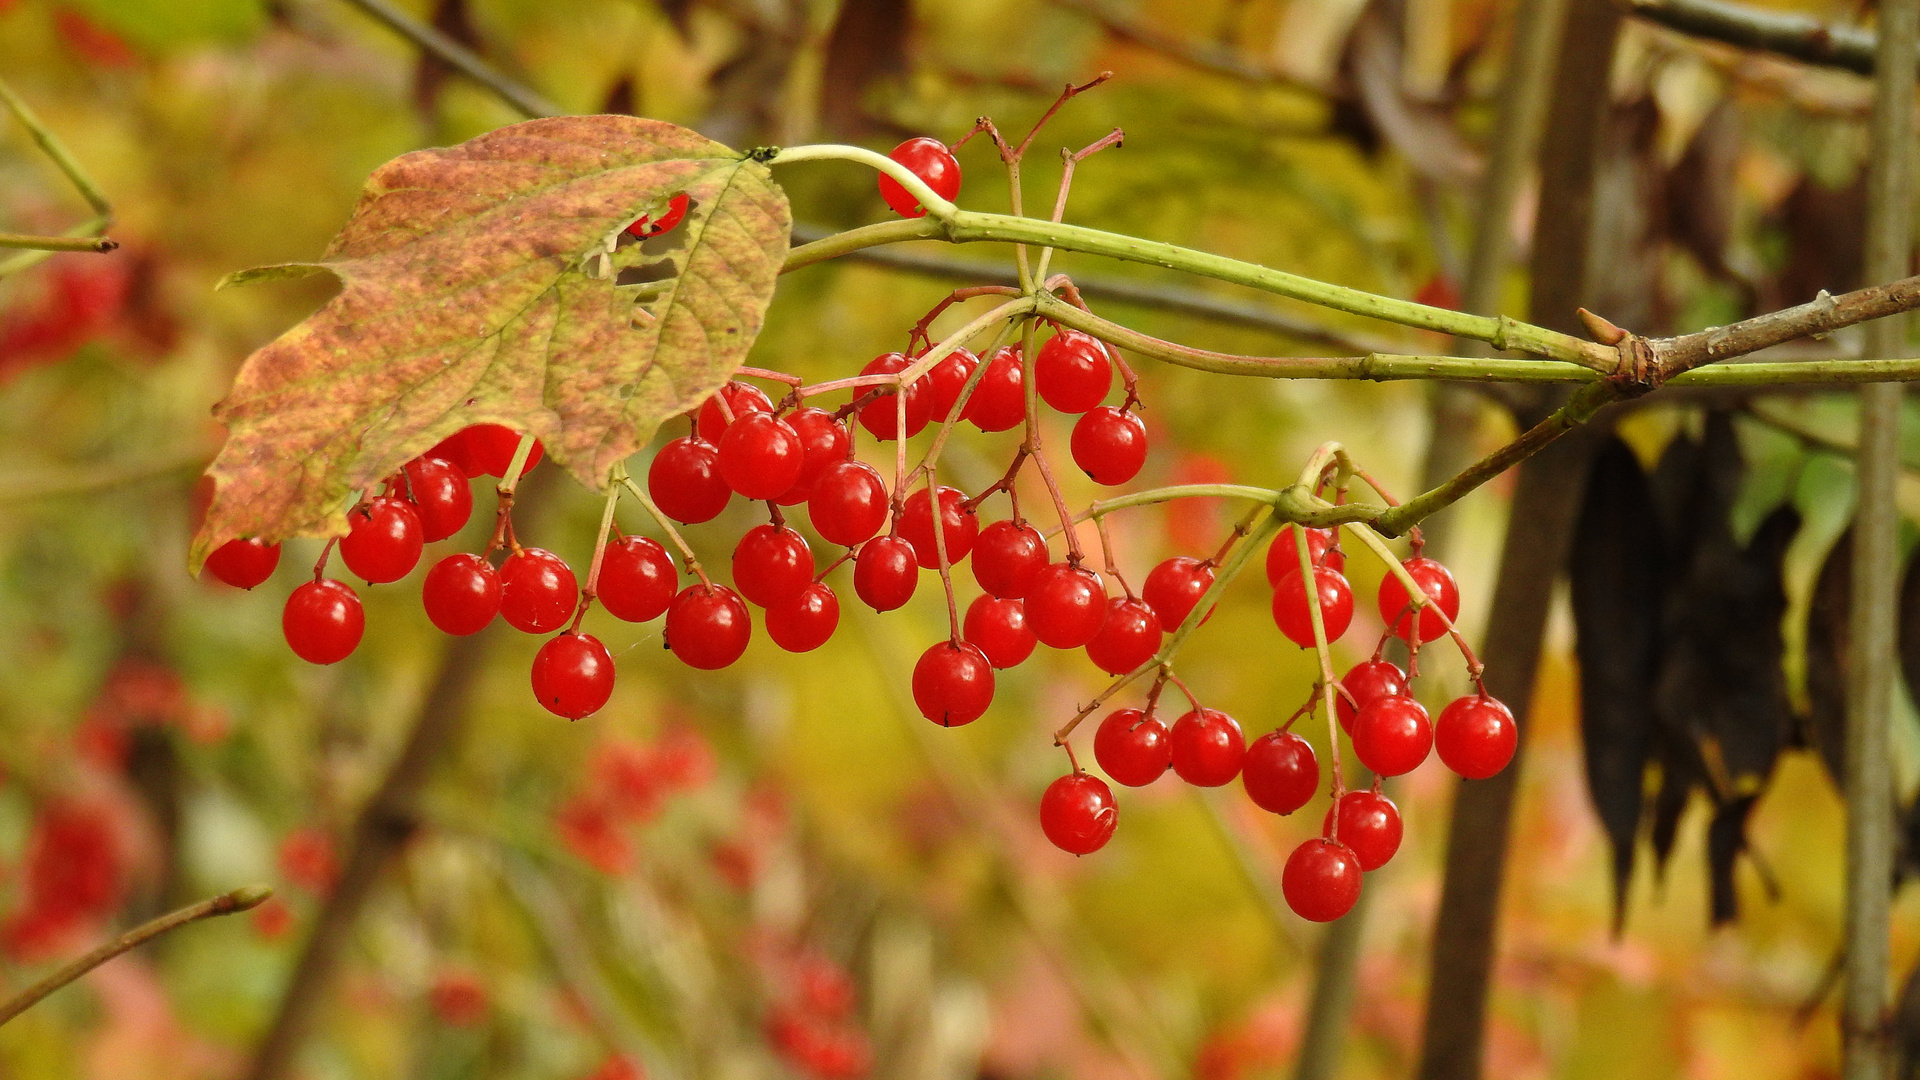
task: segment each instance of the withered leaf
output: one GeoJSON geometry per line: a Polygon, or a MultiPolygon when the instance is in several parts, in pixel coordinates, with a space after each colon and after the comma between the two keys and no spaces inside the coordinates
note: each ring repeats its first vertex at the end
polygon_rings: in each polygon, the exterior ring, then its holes
{"type": "Polygon", "coordinates": [[[1836,787],[1843,787],[1847,683],[1848,679],[1853,538],[1850,529],[1835,541],[1818,574],[1809,606],[1805,643],[1805,664],[1809,714],[1805,722],[1807,740],[1818,751],[1836,787]]]}

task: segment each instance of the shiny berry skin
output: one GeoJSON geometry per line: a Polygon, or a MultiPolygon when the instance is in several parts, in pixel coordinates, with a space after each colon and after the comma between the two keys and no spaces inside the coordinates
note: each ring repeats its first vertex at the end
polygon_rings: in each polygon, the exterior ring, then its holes
{"type": "Polygon", "coordinates": [[[469,479],[458,465],[438,458],[420,457],[404,466],[408,490],[421,523],[423,541],[434,542],[452,536],[465,526],[471,515],[473,500],[469,479]]]}
{"type": "MultiPolygon", "coordinates": [[[[1297,570],[1291,575],[1283,578],[1273,593],[1272,612],[1275,623],[1285,636],[1303,648],[1313,648],[1315,639],[1302,578],[1297,570]]],[[[1339,640],[1350,626],[1353,610],[1352,590],[1342,574],[1322,566],[1314,571],[1324,632],[1329,643],[1339,640]]]]}
{"type": "Polygon", "coordinates": [[[930,421],[943,422],[949,418],[967,382],[979,365],[979,359],[967,349],[959,348],[940,361],[931,369],[926,377],[932,402],[930,421]]]}
{"type": "MultiPolygon", "coordinates": [[[[1384,795],[1370,790],[1348,791],[1338,802],[1338,841],[1350,848],[1358,859],[1363,871],[1372,871],[1386,864],[1397,851],[1403,837],[1403,823],[1395,804],[1384,795]]],[[[1323,821],[1323,833],[1332,836],[1335,808],[1330,807],[1323,821]]]]}
{"type": "Polygon", "coordinates": [[[558,630],[574,614],[578,599],[577,581],[571,568],[558,556],[543,549],[528,547],[510,556],[498,570],[501,586],[501,615],[508,624],[526,633],[543,634],[558,630]]]}
{"type": "MultiPolygon", "coordinates": [[[[1433,603],[1421,610],[1418,621],[1419,643],[1425,644],[1446,634],[1446,625],[1458,617],[1460,600],[1457,584],[1445,566],[1435,560],[1423,558],[1404,560],[1401,564],[1433,603]]],[[[1389,574],[1382,582],[1377,597],[1382,620],[1390,625],[1395,636],[1407,639],[1414,629],[1414,619],[1409,609],[1410,595],[1397,575],[1389,574]]]]}
{"type": "MultiPolygon", "coordinates": [[[[1290,573],[1297,573],[1299,568],[1295,528],[1290,525],[1282,528],[1268,549],[1265,566],[1269,585],[1277,588],[1280,581],[1290,573]]],[[[1345,563],[1344,554],[1335,549],[1335,529],[1306,529],[1309,556],[1315,566],[1323,566],[1337,572],[1343,572],[1345,563]]]]}
{"type": "Polygon", "coordinates": [[[732,558],[733,585],[745,599],[763,608],[784,602],[798,595],[813,579],[815,566],[812,554],[804,538],[792,529],[764,524],[745,532],[737,545],[732,558]]]}
{"type": "Polygon", "coordinates": [[[1216,787],[1228,783],[1240,773],[1246,752],[1242,730],[1233,718],[1218,710],[1204,708],[1187,712],[1177,719],[1170,732],[1173,770],[1183,779],[1197,786],[1216,787]]]}
{"type": "Polygon", "coordinates": [[[1159,563],[1148,575],[1143,584],[1140,597],[1158,614],[1163,630],[1178,627],[1187,617],[1215,580],[1214,568],[1204,561],[1185,556],[1177,556],[1159,563]]]}
{"type": "Polygon", "coordinates": [[[1035,575],[1049,563],[1045,539],[1028,523],[1003,520],[990,523],[980,530],[973,547],[971,564],[975,579],[988,594],[1002,599],[1015,599],[1024,597],[1035,575]]]}
{"type": "Polygon", "coordinates": [[[1379,775],[1386,777],[1398,776],[1411,771],[1425,761],[1433,746],[1434,736],[1425,709],[1411,697],[1396,696],[1379,699],[1359,710],[1352,725],[1351,734],[1355,753],[1362,763],[1379,775]]]}
{"type": "Polygon", "coordinates": [[[839,605],[837,597],[831,588],[822,582],[812,582],[789,599],[766,609],[765,624],[769,636],[782,650],[798,653],[812,651],[825,643],[836,629],[839,617],[839,605]]]}
{"type": "MultiPolygon", "coordinates": [[[[888,156],[918,177],[937,195],[951,202],[960,190],[962,178],[961,168],[951,151],[939,140],[922,136],[898,144],[888,156]]],[[[921,217],[927,212],[917,198],[890,176],[882,172],[878,179],[879,191],[890,208],[903,217],[921,217]]]]}
{"type": "Polygon", "coordinates": [[[851,452],[851,435],[846,425],[825,410],[809,406],[798,409],[786,417],[786,421],[800,439],[803,447],[803,467],[794,484],[777,499],[781,505],[795,505],[811,498],[818,478],[829,468],[847,460],[851,452]]]}
{"type": "Polygon", "coordinates": [[[717,446],[732,423],[750,413],[772,413],[773,405],[767,395],[755,385],[739,382],[730,382],[703,404],[698,411],[697,428],[699,437],[717,446]],[[733,419],[722,411],[722,398],[733,419]]]}
{"type": "Polygon", "coordinates": [[[541,705],[554,714],[570,719],[580,719],[597,712],[609,699],[615,683],[615,672],[612,658],[603,644],[590,634],[562,633],[545,643],[537,653],[531,669],[532,688],[541,705]]]}
{"type": "Polygon", "coordinates": [[[713,670],[729,666],[744,653],[751,637],[751,622],[745,602],[732,590],[724,586],[695,583],[682,590],[669,605],[664,628],[666,645],[681,661],[696,669],[713,670]]]}
{"type": "Polygon", "coordinates": [[[649,494],[662,511],[672,520],[691,524],[711,520],[724,510],[733,493],[720,471],[718,449],[705,440],[689,436],[671,440],[660,449],[649,466],[648,479],[649,494]]]}
{"type": "Polygon", "coordinates": [[[1027,624],[1022,603],[1015,599],[1000,599],[982,595],[970,604],[963,623],[963,639],[979,648],[994,668],[1003,669],[1014,667],[1025,661],[1035,648],[1037,639],[1027,624]]]}
{"type": "Polygon", "coordinates": [[[667,208],[661,212],[658,218],[650,220],[648,215],[642,215],[628,226],[626,231],[640,239],[645,239],[668,232],[679,225],[690,207],[691,199],[688,193],[683,191],[670,196],[667,208]]]}
{"type": "Polygon", "coordinates": [[[423,456],[444,460],[452,464],[470,479],[484,474],[473,464],[467,441],[467,429],[462,430],[442,440],[430,449],[423,456]]]}
{"type": "Polygon", "coordinates": [[[1158,616],[1143,600],[1126,597],[1115,597],[1108,600],[1106,614],[1097,635],[1086,645],[1087,655],[1097,667],[1110,674],[1119,675],[1134,670],[1156,653],[1161,643],[1162,629],[1158,616]]]}
{"type": "Polygon", "coordinates": [[[1086,413],[1076,422],[1071,435],[1070,448],[1074,461],[1095,482],[1104,486],[1116,486],[1132,480],[1139,472],[1145,461],[1148,446],[1146,427],[1137,414],[1109,406],[1099,406],[1086,413]]]}
{"type": "Polygon", "coordinates": [[[304,583],[290,594],[283,610],[283,633],[291,649],[304,660],[316,664],[331,664],[346,658],[357,647],[364,630],[364,612],[358,596],[349,585],[333,578],[304,583]]]}
{"type": "MultiPolygon", "coordinates": [[[[942,486],[939,490],[944,547],[948,565],[956,565],[965,559],[973,547],[978,534],[979,524],[976,511],[962,506],[968,497],[958,489],[942,486]]],[[[904,503],[898,529],[899,535],[911,543],[920,567],[930,569],[938,567],[940,553],[933,530],[932,497],[926,487],[921,487],[908,496],[904,503]]]]}
{"type": "Polygon", "coordinates": [[[878,613],[900,608],[911,598],[917,585],[919,568],[912,546],[898,536],[875,537],[863,545],[855,559],[854,582],[856,595],[878,613]]]}
{"type": "Polygon", "coordinates": [[[338,547],[342,560],[354,574],[371,583],[388,583],[405,577],[419,561],[423,543],[421,522],[413,506],[403,499],[391,496],[380,496],[362,503],[348,513],[349,533],[339,541],[338,547]]]}
{"type": "Polygon", "coordinates": [[[661,544],[649,538],[631,535],[610,540],[605,550],[597,584],[597,598],[608,613],[628,623],[649,621],[664,613],[679,587],[678,572],[671,557],[661,544]]]}
{"type": "Polygon", "coordinates": [[[1107,352],[1099,341],[1082,332],[1063,328],[1041,348],[1035,362],[1035,377],[1039,396],[1053,408],[1064,413],[1084,413],[1099,405],[1110,389],[1112,378],[1111,365],[1107,352]]]}
{"type": "Polygon", "coordinates": [[[1344,844],[1318,837],[1303,842],[1288,858],[1282,873],[1282,890],[1290,908],[1303,918],[1316,922],[1329,922],[1339,918],[1352,908],[1361,892],[1363,873],[1359,857],[1344,844]]]}
{"type": "Polygon", "coordinates": [[[805,463],[805,449],[798,435],[786,421],[769,413],[755,412],[741,417],[728,427],[718,447],[720,473],[730,488],[746,498],[758,500],[775,499],[787,492],[799,478],[805,463]]]}
{"type": "Polygon", "coordinates": [[[941,641],[927,649],[916,663],[911,682],[913,698],[924,717],[946,727],[961,726],[971,722],[983,714],[991,702],[994,690],[993,668],[984,653],[972,644],[941,641]]]}
{"type": "Polygon", "coordinates": [[[1311,746],[1304,738],[1290,731],[1273,731],[1254,740],[1246,749],[1241,776],[1247,794],[1256,805],[1275,814],[1290,814],[1310,801],[1317,791],[1320,775],[1316,756],[1311,746]]]}
{"type": "Polygon", "coordinates": [[[440,560],[428,572],[423,583],[422,600],[426,614],[438,629],[451,635],[463,636],[478,632],[491,623],[500,609],[502,590],[498,574],[483,556],[470,553],[457,553],[440,560]]]}
{"type": "MultiPolygon", "coordinates": [[[[474,470],[476,475],[503,477],[520,442],[521,434],[501,424],[481,424],[468,427],[463,434],[467,462],[474,470]]],[[[523,476],[539,463],[543,455],[543,445],[536,440],[522,469],[523,476]]]]}
{"type": "Polygon", "coordinates": [[[1455,700],[1443,709],[1435,726],[1434,740],[1441,759],[1452,771],[1468,779],[1484,779],[1497,774],[1511,761],[1517,746],[1517,726],[1509,709],[1497,699],[1470,694],[1455,700]]]}
{"type": "Polygon", "coordinates": [[[1098,778],[1082,771],[1058,778],[1050,784],[1041,800],[1040,816],[1043,832],[1057,848],[1076,855],[1090,854],[1105,846],[1114,832],[1117,822],[1117,807],[1111,789],[1098,778]]]}
{"type": "Polygon", "coordinates": [[[1107,613],[1107,598],[1100,577],[1088,568],[1061,562],[1048,565],[1036,573],[1024,599],[1028,623],[1040,641],[1054,648],[1067,649],[1083,647],[1098,635],[1107,613]]]}
{"type": "Polygon", "coordinates": [[[227,585],[248,590],[266,581],[271,576],[279,561],[280,547],[279,543],[267,543],[255,538],[229,540],[210,553],[204,563],[205,569],[227,585]]]}
{"type": "Polygon", "coordinates": [[[888,494],[881,474],[870,465],[856,460],[845,459],[825,468],[813,482],[808,508],[810,521],[821,537],[831,543],[849,547],[855,546],[875,535],[885,521],[888,510],[888,494]]]}
{"type": "Polygon", "coordinates": [[[963,412],[963,417],[984,432],[1005,431],[1020,425],[1025,420],[1024,368],[1020,353],[1015,347],[1005,346],[993,353],[987,362],[987,368],[963,412]]]}
{"type": "MultiPolygon", "coordinates": [[[[885,390],[884,394],[861,408],[858,414],[859,422],[878,440],[889,441],[897,438],[899,415],[896,389],[888,386],[862,388],[857,392],[861,397],[877,388],[885,390]]],[[[923,376],[907,386],[905,397],[906,436],[910,438],[925,428],[931,418],[933,401],[927,378],[923,376]]],[[[897,352],[880,355],[864,366],[859,375],[893,374],[906,370],[914,362],[902,354],[897,352]]]]}
{"type": "Polygon", "coordinates": [[[1392,662],[1381,660],[1368,660],[1355,665],[1341,680],[1341,685],[1353,696],[1354,704],[1348,704],[1346,697],[1336,693],[1335,698],[1337,715],[1342,728],[1350,733],[1357,710],[1380,698],[1408,695],[1408,680],[1404,671],[1392,662]]]}
{"type": "Polygon", "coordinates": [[[1094,740],[1095,757],[1101,768],[1115,781],[1130,787],[1140,787],[1151,783],[1171,768],[1172,750],[1169,730],[1156,718],[1149,718],[1139,709],[1119,709],[1108,714],[1097,729],[1094,740]]]}

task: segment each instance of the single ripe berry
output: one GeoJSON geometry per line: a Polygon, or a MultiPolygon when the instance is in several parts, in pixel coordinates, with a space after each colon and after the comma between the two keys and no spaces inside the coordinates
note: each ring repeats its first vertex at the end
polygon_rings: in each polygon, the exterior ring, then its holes
{"type": "Polygon", "coordinates": [[[1227,783],[1240,773],[1246,750],[1241,728],[1235,720],[1220,710],[1203,708],[1187,712],[1177,719],[1171,730],[1172,768],[1181,778],[1197,786],[1216,787],[1227,783]]]}
{"type": "Polygon", "coordinates": [[[1253,741],[1247,748],[1242,767],[1242,781],[1248,795],[1255,804],[1273,813],[1290,814],[1311,800],[1317,789],[1320,775],[1316,756],[1310,744],[1302,737],[1290,731],[1272,731],[1253,741]]]}
{"type": "Polygon", "coordinates": [[[818,478],[828,469],[847,460],[851,452],[851,435],[846,425],[826,410],[808,406],[796,410],[785,419],[800,439],[803,447],[803,465],[799,476],[791,487],[777,499],[783,505],[794,505],[812,498],[818,478]]]}
{"type": "Polygon", "coordinates": [[[757,387],[747,383],[730,382],[701,405],[698,413],[697,428],[699,437],[717,446],[731,423],[750,413],[772,413],[773,407],[769,397],[757,387]]]}
{"type": "Polygon", "coordinates": [[[1500,700],[1480,695],[1470,695],[1456,700],[1443,709],[1435,726],[1434,738],[1441,760],[1454,772],[1468,779],[1484,779],[1497,774],[1511,761],[1517,746],[1517,727],[1510,710],[1500,700]]]}
{"type": "Polygon", "coordinates": [[[1031,655],[1037,639],[1027,624],[1023,604],[1017,599],[1000,599],[983,595],[970,604],[963,623],[964,639],[978,648],[995,668],[1004,669],[1017,666],[1031,655]]]}
{"type": "Polygon", "coordinates": [[[782,603],[799,594],[813,579],[815,563],[806,541],[795,530],[763,523],[745,533],[737,545],[732,558],[734,586],[745,599],[761,607],[768,607],[782,603]]]}
{"type": "Polygon", "coordinates": [[[1397,851],[1403,836],[1402,820],[1395,804],[1383,794],[1370,790],[1348,791],[1334,807],[1330,807],[1323,822],[1323,833],[1333,837],[1336,808],[1338,815],[1337,841],[1351,848],[1363,871],[1372,871],[1386,864],[1397,851]]]}
{"type": "Polygon", "coordinates": [[[603,607],[617,618],[630,622],[648,622],[665,612],[679,586],[677,569],[662,545],[650,538],[630,535],[610,541],[605,549],[597,585],[597,596],[603,607]]]}
{"type": "Polygon", "coordinates": [[[1091,336],[1075,330],[1062,329],[1040,349],[1035,362],[1035,378],[1039,396],[1055,409],[1064,413],[1084,413],[1099,405],[1111,386],[1111,364],[1104,346],[1091,336]]]}
{"type": "Polygon", "coordinates": [[[1086,647],[1087,656],[1101,670],[1114,675],[1124,674],[1135,669],[1152,657],[1160,648],[1162,629],[1158,616],[1144,601],[1130,597],[1115,597],[1108,600],[1106,614],[1099,630],[1086,647]]]}
{"type": "Polygon", "coordinates": [[[741,417],[728,427],[718,447],[720,473],[732,490],[749,499],[776,499],[787,492],[798,479],[805,463],[805,449],[798,435],[786,421],[770,413],[754,412],[741,417]]]}
{"type": "Polygon", "coordinates": [[[534,695],[549,712],[570,719],[580,719],[598,711],[608,700],[614,687],[615,673],[612,658],[603,644],[591,635],[568,632],[559,635],[545,643],[536,655],[530,672],[534,695]]]}
{"type": "Polygon", "coordinates": [[[1177,556],[1159,563],[1148,575],[1143,584],[1141,597],[1158,615],[1163,628],[1174,628],[1182,624],[1215,581],[1214,569],[1209,563],[1186,556],[1177,556]]]}
{"type": "Polygon", "coordinates": [[[680,224],[690,207],[691,201],[689,193],[683,191],[672,194],[666,208],[655,219],[644,213],[627,227],[627,231],[641,240],[669,232],[680,224]]]}
{"type": "Polygon", "coordinates": [[[911,598],[917,585],[919,568],[912,546],[906,541],[896,536],[883,536],[867,541],[861,548],[855,560],[854,581],[856,595],[878,613],[900,608],[911,598]]]}
{"type": "Polygon", "coordinates": [[[1018,348],[1006,346],[993,353],[987,362],[987,368],[964,409],[962,416],[984,433],[1008,430],[1018,425],[1025,419],[1024,368],[1018,348]]]}
{"type": "MultiPolygon", "coordinates": [[[[895,387],[885,386],[881,396],[861,408],[858,415],[860,423],[878,440],[889,441],[897,438],[899,429],[899,401],[895,387]]],[[[923,376],[907,385],[905,396],[906,437],[910,438],[924,428],[931,418],[933,401],[927,378],[923,376]]],[[[860,375],[896,374],[912,366],[913,361],[898,352],[880,355],[860,370],[860,375]]],[[[864,395],[876,388],[870,387],[858,392],[864,395]]]]}
{"type": "Polygon", "coordinates": [[[483,556],[470,553],[455,553],[437,562],[428,572],[423,583],[422,600],[426,613],[435,626],[445,633],[461,637],[477,632],[490,624],[500,609],[502,590],[498,574],[483,556]]]}
{"type": "Polygon", "coordinates": [[[361,639],[364,629],[364,612],[358,597],[349,584],[333,579],[322,579],[302,584],[290,594],[283,611],[283,633],[291,649],[304,660],[316,664],[330,664],[340,661],[352,653],[361,639]]]}
{"type": "Polygon", "coordinates": [[[837,626],[839,615],[839,603],[833,590],[823,582],[812,582],[792,597],[766,609],[765,622],[769,637],[783,650],[798,653],[811,651],[821,646],[831,637],[837,626]]]}
{"type": "Polygon", "coordinates": [[[1057,779],[1050,784],[1041,800],[1040,815],[1043,832],[1056,847],[1076,855],[1087,855],[1102,848],[1110,840],[1117,823],[1117,808],[1111,789],[1098,778],[1083,772],[1076,772],[1057,779]]]}
{"type": "MultiPolygon", "coordinates": [[[[1311,648],[1316,643],[1302,577],[1296,570],[1275,588],[1272,603],[1272,612],[1275,623],[1285,636],[1302,647],[1311,648]]],[[[1326,640],[1330,643],[1344,635],[1351,622],[1353,606],[1351,589],[1343,575],[1328,567],[1315,568],[1314,575],[1318,590],[1318,602],[1326,640]]]]}
{"type": "Polygon", "coordinates": [[[1106,486],[1116,486],[1132,480],[1143,466],[1147,451],[1146,427],[1137,414],[1110,406],[1099,406],[1086,413],[1076,423],[1072,432],[1070,446],[1074,461],[1096,483],[1106,486]]]}
{"type": "Polygon", "coordinates": [[[400,497],[380,496],[360,504],[348,513],[349,533],[338,542],[341,559],[353,573],[370,583],[387,583],[405,577],[419,561],[423,544],[421,522],[413,506],[400,497]]]}
{"type": "MultiPolygon", "coordinates": [[[[1268,549],[1266,561],[1266,573],[1270,585],[1277,588],[1280,581],[1290,573],[1297,573],[1299,568],[1296,530],[1292,525],[1282,528],[1268,549]]],[[[1344,572],[1344,555],[1335,546],[1335,529],[1307,529],[1309,559],[1315,567],[1323,566],[1337,572],[1344,572]]]]}
{"type": "MultiPolygon", "coordinates": [[[[511,463],[521,438],[521,434],[501,424],[481,424],[468,427],[464,433],[465,449],[468,463],[477,475],[503,477],[511,463]]],[[[543,445],[536,440],[521,471],[522,476],[539,463],[543,455],[543,445]]]]}
{"type": "Polygon", "coordinates": [[[1097,636],[1107,615],[1107,598],[1099,575],[1086,568],[1066,562],[1048,564],[1036,573],[1024,599],[1029,624],[1040,641],[1054,648],[1069,649],[1084,646],[1097,636]]]}
{"type": "MultiPolygon", "coordinates": [[[[1424,644],[1445,635],[1447,626],[1459,615],[1460,598],[1456,582],[1445,566],[1434,560],[1422,557],[1403,561],[1402,565],[1432,603],[1420,612],[1418,620],[1419,643],[1424,644]]],[[[1392,634],[1406,640],[1414,629],[1408,590],[1398,576],[1390,574],[1382,581],[1378,595],[1378,604],[1382,620],[1392,626],[1392,634]]]]}
{"type": "MultiPolygon", "coordinates": [[[[937,195],[949,201],[956,197],[961,187],[961,169],[952,152],[939,140],[923,136],[910,139],[896,146],[889,156],[922,180],[937,195]]],[[[927,212],[916,197],[897,181],[882,172],[878,180],[879,191],[890,208],[903,217],[920,217],[927,212]]]]}
{"type": "Polygon", "coordinates": [[[941,641],[926,650],[916,664],[911,681],[913,697],[923,716],[943,726],[961,726],[973,721],[985,712],[993,697],[994,679],[992,666],[983,652],[973,644],[941,641]]]}
{"type": "Polygon", "coordinates": [[[1381,698],[1407,695],[1409,691],[1408,679],[1404,671],[1392,662],[1375,659],[1356,664],[1341,680],[1341,684],[1354,699],[1354,704],[1349,704],[1345,696],[1335,693],[1336,711],[1343,730],[1351,733],[1353,720],[1359,709],[1381,698]]]}
{"type": "Polygon", "coordinates": [[[501,586],[501,616],[514,628],[530,634],[544,634],[559,629],[574,613],[578,597],[576,578],[570,567],[558,556],[543,549],[529,547],[516,552],[503,563],[499,570],[501,586]]]}
{"type": "Polygon", "coordinates": [[[437,443],[422,456],[444,460],[452,464],[470,479],[484,474],[473,464],[467,441],[467,429],[463,429],[437,443]]]}
{"type": "Polygon", "coordinates": [[[1425,760],[1433,746],[1434,736],[1425,709],[1411,697],[1397,696],[1379,699],[1359,710],[1352,725],[1351,734],[1355,753],[1362,763],[1381,776],[1390,777],[1410,772],[1425,760]]]}
{"type": "Polygon", "coordinates": [[[931,400],[930,420],[944,422],[949,418],[967,382],[979,365],[979,359],[967,349],[959,348],[940,361],[929,372],[927,378],[931,400]]]}
{"type": "Polygon", "coordinates": [[[980,531],[972,550],[972,569],[976,580],[987,593],[998,598],[1020,598],[1025,595],[1034,577],[1048,562],[1046,543],[1038,531],[1023,521],[1002,520],[990,523],[980,531]]]}
{"type": "Polygon", "coordinates": [[[888,494],[881,474],[869,464],[852,459],[844,459],[824,469],[813,482],[808,511],[811,522],[821,537],[831,543],[852,547],[872,537],[885,521],[888,510],[888,494]]]}
{"type": "Polygon", "coordinates": [[[696,669],[713,670],[729,666],[743,654],[750,639],[751,624],[746,605],[734,591],[724,586],[695,583],[682,590],[669,605],[664,631],[667,647],[683,662],[696,669]]]}
{"type": "Polygon", "coordinates": [[[1300,845],[1287,860],[1282,874],[1282,890],[1290,908],[1303,918],[1316,922],[1329,922],[1339,918],[1352,908],[1361,891],[1363,873],[1359,857],[1344,844],[1323,838],[1311,838],[1300,845]]]}
{"type": "Polygon", "coordinates": [[[1163,723],[1137,709],[1120,709],[1110,713],[1102,720],[1094,739],[1095,757],[1101,768],[1115,781],[1130,787],[1145,786],[1162,776],[1172,764],[1171,736],[1163,723]]]}
{"type": "MultiPolygon", "coordinates": [[[[948,565],[956,565],[967,557],[977,538],[979,526],[977,514],[972,508],[964,506],[967,496],[957,489],[943,486],[938,489],[945,553],[948,565]]],[[[925,486],[916,490],[905,500],[898,528],[899,535],[911,543],[920,567],[929,569],[938,567],[940,552],[934,535],[932,515],[932,497],[925,486]]]]}
{"type": "Polygon", "coordinates": [[[280,544],[268,543],[255,538],[229,540],[210,553],[205,560],[205,569],[221,581],[231,586],[249,590],[267,580],[276,568],[280,554],[280,544]]]}
{"type": "Polygon", "coordinates": [[[689,436],[671,440],[663,446],[653,459],[648,472],[649,493],[660,510],[673,520],[685,523],[698,523],[710,520],[724,510],[733,493],[720,471],[718,451],[709,441],[689,436]]]}
{"type": "Polygon", "coordinates": [[[408,463],[404,468],[409,493],[421,523],[423,541],[432,542],[452,536],[465,526],[471,514],[473,499],[469,479],[457,465],[440,458],[419,457],[408,463]]]}

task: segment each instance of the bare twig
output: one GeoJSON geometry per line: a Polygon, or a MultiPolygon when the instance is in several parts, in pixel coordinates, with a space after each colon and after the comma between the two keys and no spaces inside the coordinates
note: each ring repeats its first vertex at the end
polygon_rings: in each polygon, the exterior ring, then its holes
{"type": "Polygon", "coordinates": [[[111,252],[119,247],[118,242],[105,237],[87,237],[54,236],[11,233],[0,233],[0,248],[36,250],[50,252],[81,252],[102,253],[111,252]]]}
{"type": "Polygon", "coordinates": [[[475,53],[433,27],[416,19],[387,0],[346,0],[351,4],[459,72],[481,85],[530,118],[565,115],[565,110],[526,86],[504,75],[475,53]]]}
{"type": "Polygon", "coordinates": [[[1874,73],[1877,38],[1873,32],[1855,27],[1831,25],[1805,16],[1773,12],[1726,0],[1620,0],[1631,14],[1680,32],[1749,49],[1760,50],[1817,65],[1835,67],[1865,75],[1874,73]]]}

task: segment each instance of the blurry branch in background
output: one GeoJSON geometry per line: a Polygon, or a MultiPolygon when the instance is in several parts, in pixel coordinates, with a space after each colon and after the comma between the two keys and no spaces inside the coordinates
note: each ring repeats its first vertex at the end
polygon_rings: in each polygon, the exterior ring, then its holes
{"type": "Polygon", "coordinates": [[[39,475],[20,476],[20,465],[14,462],[10,470],[16,474],[0,485],[0,507],[43,499],[89,495],[101,491],[190,471],[198,473],[212,457],[212,452],[204,447],[194,447],[130,463],[71,468],[39,475]]]}
{"type": "Polygon", "coordinates": [[[537,92],[500,72],[475,53],[432,26],[421,21],[386,0],[345,0],[462,74],[485,87],[530,118],[560,116],[567,112],[537,92]]]}
{"type": "Polygon", "coordinates": [[[1081,13],[1096,21],[1112,36],[1158,53],[1200,71],[1227,76],[1258,84],[1291,86],[1318,91],[1277,71],[1250,63],[1236,50],[1201,40],[1190,40],[1159,30],[1114,10],[1101,0],[1050,0],[1057,6],[1081,13]]]}
{"type": "Polygon", "coordinates": [[[94,218],[70,229],[57,238],[0,233],[0,248],[27,248],[24,253],[0,263],[0,278],[41,262],[56,250],[105,252],[117,248],[117,244],[100,236],[112,222],[111,205],[99,188],[58,139],[4,81],[0,79],[0,101],[75,188],[94,212],[94,218]]]}
{"type": "Polygon", "coordinates": [[[0,1006],[0,1024],[6,1023],[63,986],[75,981],[100,965],[148,941],[196,921],[249,910],[272,896],[273,889],[264,885],[251,885],[192,904],[156,918],[98,947],[57,970],[0,1006]]]}
{"type": "Polygon", "coordinates": [[[115,250],[120,246],[116,241],[103,237],[79,237],[51,236],[11,233],[0,233],[0,248],[32,249],[52,252],[61,251],[104,253],[115,250]]]}
{"type": "Polygon", "coordinates": [[[1807,63],[1844,69],[1868,76],[1874,73],[1876,38],[1873,32],[1854,27],[1830,25],[1802,15],[1778,13],[1726,0],[1619,0],[1628,13],[1680,32],[1744,48],[1770,52],[1807,63]]]}

